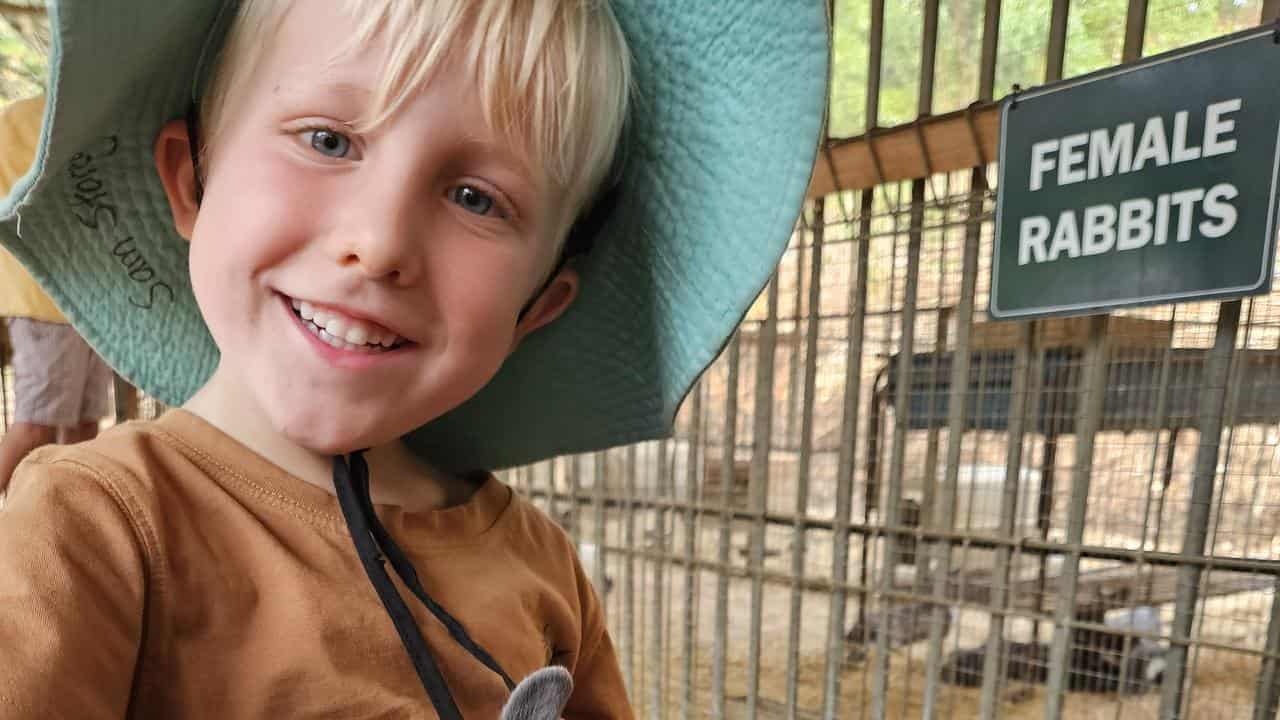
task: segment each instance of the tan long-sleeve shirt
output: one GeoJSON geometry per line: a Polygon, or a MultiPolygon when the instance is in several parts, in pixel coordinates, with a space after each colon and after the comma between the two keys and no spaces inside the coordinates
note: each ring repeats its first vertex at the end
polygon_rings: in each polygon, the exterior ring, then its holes
{"type": "MultiPolygon", "coordinates": [[[[0,518],[0,718],[344,718],[427,718],[436,717],[387,615],[361,568],[334,496],[281,470],[189,412],[174,410],[155,422],[131,423],[77,447],[39,449],[19,468],[0,518]]],[[[599,602],[563,530],[497,479],[487,476],[465,505],[417,514],[379,505],[379,517],[412,561],[427,592],[454,615],[515,681],[552,662],[568,667],[576,683],[566,718],[629,718],[632,714],[599,602]]],[[[465,718],[496,718],[508,694],[502,681],[456,644],[411,593],[398,583],[465,718]]]]}

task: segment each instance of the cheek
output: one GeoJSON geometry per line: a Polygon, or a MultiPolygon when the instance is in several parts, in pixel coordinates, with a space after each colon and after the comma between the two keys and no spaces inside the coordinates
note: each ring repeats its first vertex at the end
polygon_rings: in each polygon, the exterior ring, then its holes
{"type": "Polygon", "coordinates": [[[274,265],[299,248],[315,217],[314,209],[324,205],[317,200],[321,190],[296,173],[288,173],[283,160],[261,152],[254,163],[219,162],[206,188],[205,197],[197,217],[191,248],[191,271],[194,284],[203,279],[207,284],[240,282],[274,265]]]}
{"type": "Polygon", "coordinates": [[[474,249],[467,253],[458,253],[441,266],[443,270],[435,280],[435,294],[453,333],[460,333],[479,343],[495,342],[509,345],[521,309],[528,300],[529,264],[513,254],[474,249]]]}

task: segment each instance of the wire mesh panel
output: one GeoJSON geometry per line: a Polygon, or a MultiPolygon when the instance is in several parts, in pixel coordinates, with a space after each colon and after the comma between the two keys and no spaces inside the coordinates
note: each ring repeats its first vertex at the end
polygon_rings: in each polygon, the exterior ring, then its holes
{"type": "MultiPolygon", "coordinates": [[[[1106,318],[994,323],[983,316],[989,285],[991,192],[983,174],[958,173],[827,198],[807,210],[770,286],[685,404],[672,439],[514,469],[505,477],[569,529],[603,598],[633,698],[644,717],[1041,717],[1048,692],[1061,693],[1064,717],[1158,717],[1162,699],[1189,717],[1263,717],[1280,695],[1280,611],[1276,603],[1280,529],[1280,293],[1237,302],[1234,334],[1223,350],[1223,304],[1193,304],[1126,311],[1106,318]],[[1206,436],[1205,395],[1217,376],[1222,393],[1215,438],[1206,436]],[[1172,662],[1183,681],[1171,691],[1172,662]],[[1065,651],[1054,665],[1055,636],[1065,651]]],[[[12,372],[4,365],[5,428],[12,419],[12,372]]],[[[152,417],[163,409],[143,397],[138,414],[152,417]]]]}
{"type": "Polygon", "coordinates": [[[1218,303],[1161,306],[1101,316],[1000,324],[986,319],[993,193],[984,174],[964,172],[829,197],[807,209],[769,287],[684,406],[673,439],[511,470],[507,477],[566,525],[603,595],[634,701],[644,717],[1043,717],[1049,694],[1058,693],[1063,717],[1158,717],[1175,660],[1183,681],[1174,701],[1184,717],[1248,717],[1279,690],[1275,596],[1280,539],[1280,293],[1241,302],[1237,333],[1224,352],[1218,303]],[[1207,466],[1204,396],[1217,377],[1223,390],[1216,450],[1207,466]],[[1183,554],[1194,537],[1203,537],[1203,553],[1183,554]]]}
{"type": "MultiPolygon", "coordinates": [[[[1159,717],[1162,703],[1188,717],[1266,717],[1280,695],[1280,349],[1280,292],[1236,303],[1163,306],[1088,318],[997,324],[986,319],[993,196],[986,174],[965,172],[828,197],[807,209],[771,284],[681,410],[674,438],[510,470],[505,477],[567,528],[602,596],[633,699],[644,717],[1041,717],[1052,695],[1064,717],[1159,717]],[[1222,401],[1214,408],[1204,398],[1216,386],[1222,401]]],[[[12,419],[12,372],[4,363],[5,428],[12,419]]],[[[164,409],[143,397],[137,414],[150,418],[164,409]]]]}
{"type": "MultiPolygon", "coordinates": [[[[1001,323],[988,320],[994,171],[980,168],[828,196],[808,206],[772,281],[684,405],[672,438],[508,470],[503,476],[570,532],[604,603],[626,681],[641,717],[1275,718],[1280,691],[1280,293],[1240,301],[1145,308],[1101,316],[1001,323]]],[[[997,0],[839,0],[835,5],[830,134],[841,137],[995,98],[1010,89],[1083,73],[1276,18],[1276,0],[1001,3],[997,0]]],[[[0,355],[6,426],[12,418],[11,371],[0,355]]],[[[164,410],[144,397],[136,413],[147,418],[164,410]]]]}

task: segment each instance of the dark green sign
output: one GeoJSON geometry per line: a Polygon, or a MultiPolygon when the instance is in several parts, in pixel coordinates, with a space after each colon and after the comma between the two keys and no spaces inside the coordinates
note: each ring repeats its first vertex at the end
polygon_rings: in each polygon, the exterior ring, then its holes
{"type": "Polygon", "coordinates": [[[1271,29],[1232,36],[1126,67],[1095,74],[1005,99],[1002,113],[990,314],[998,319],[1101,312],[1118,307],[1266,293],[1270,287],[1276,231],[1277,174],[1280,167],[1280,86],[1273,68],[1280,67],[1280,48],[1271,29]]]}

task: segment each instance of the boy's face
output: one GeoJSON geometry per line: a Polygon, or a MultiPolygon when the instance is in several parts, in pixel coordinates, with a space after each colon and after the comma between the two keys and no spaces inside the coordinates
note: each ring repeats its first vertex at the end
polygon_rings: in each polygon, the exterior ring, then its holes
{"type": "MultiPolygon", "coordinates": [[[[388,442],[459,405],[487,383],[522,336],[555,318],[574,297],[577,277],[564,273],[521,322],[516,319],[556,260],[555,198],[545,182],[485,123],[470,75],[445,63],[425,89],[374,130],[360,136],[350,128],[369,113],[385,47],[382,42],[338,58],[350,22],[333,3],[304,3],[286,15],[271,48],[225,112],[226,122],[209,154],[204,197],[197,211],[169,189],[179,230],[191,239],[190,270],[195,296],[223,357],[211,384],[225,404],[237,402],[252,428],[264,420],[293,442],[317,452],[338,453],[388,442]],[[346,343],[315,333],[323,324],[346,343]]],[[[163,177],[166,151],[163,133],[156,150],[163,177]]]]}

